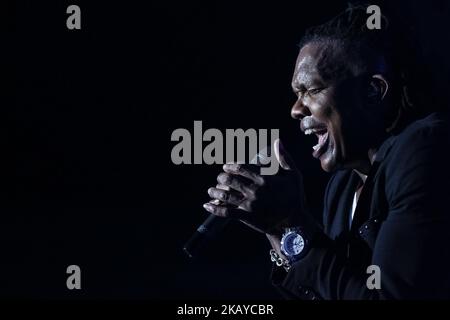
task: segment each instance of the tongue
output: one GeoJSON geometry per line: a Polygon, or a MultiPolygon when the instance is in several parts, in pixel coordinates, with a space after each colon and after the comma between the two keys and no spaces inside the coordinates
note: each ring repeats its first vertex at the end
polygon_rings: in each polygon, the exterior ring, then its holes
{"type": "Polygon", "coordinates": [[[318,141],[317,146],[316,144],[313,148],[315,152],[316,151],[320,149],[324,144],[326,142],[327,136],[327,132],[324,133],[319,135],[318,136],[318,141]]]}
{"type": "Polygon", "coordinates": [[[320,135],[319,136],[318,143],[321,147],[325,142],[327,137],[327,133],[325,133],[320,135]]]}

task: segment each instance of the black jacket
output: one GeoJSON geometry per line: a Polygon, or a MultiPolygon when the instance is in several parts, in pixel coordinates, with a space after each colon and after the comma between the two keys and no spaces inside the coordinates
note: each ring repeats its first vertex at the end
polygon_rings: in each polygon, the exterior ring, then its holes
{"type": "Polygon", "coordinates": [[[379,149],[371,171],[366,181],[357,205],[351,229],[349,231],[349,220],[354,192],[360,179],[355,172],[348,170],[340,171],[333,175],[325,191],[323,224],[324,228],[324,239],[316,244],[302,260],[294,264],[288,274],[282,269],[273,268],[273,282],[287,298],[316,299],[417,299],[450,298],[450,209],[449,138],[447,122],[441,115],[435,113],[410,125],[399,134],[388,138],[379,149]],[[371,265],[379,266],[381,273],[381,289],[369,290],[366,283],[369,275],[366,268],[371,265]]]}

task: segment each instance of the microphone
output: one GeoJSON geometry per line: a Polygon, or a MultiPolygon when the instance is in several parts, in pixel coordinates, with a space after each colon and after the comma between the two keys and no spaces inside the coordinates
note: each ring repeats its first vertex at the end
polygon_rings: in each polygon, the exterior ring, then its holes
{"type": "Polygon", "coordinates": [[[196,256],[208,241],[209,241],[216,237],[225,227],[230,222],[231,218],[224,218],[220,217],[210,214],[206,220],[200,225],[188,241],[184,244],[183,250],[190,259],[196,256]]]}
{"type": "MultiPolygon", "coordinates": [[[[195,257],[201,250],[207,242],[215,238],[228,224],[231,220],[230,218],[226,218],[220,217],[210,214],[208,218],[200,225],[191,237],[185,244],[183,247],[183,250],[189,258],[195,257]]],[[[269,163],[269,159],[267,157],[270,147],[266,147],[259,152],[255,156],[250,163],[251,164],[265,165],[269,163]]],[[[221,201],[216,200],[218,205],[221,201]]]]}

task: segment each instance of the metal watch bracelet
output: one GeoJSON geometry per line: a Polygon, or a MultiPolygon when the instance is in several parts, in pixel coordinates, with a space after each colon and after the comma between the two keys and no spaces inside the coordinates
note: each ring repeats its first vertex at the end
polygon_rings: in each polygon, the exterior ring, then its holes
{"type": "Polygon", "coordinates": [[[289,261],[285,259],[284,259],[273,249],[271,249],[269,253],[270,253],[271,261],[275,263],[278,267],[283,267],[287,272],[290,270],[291,266],[289,261]]]}

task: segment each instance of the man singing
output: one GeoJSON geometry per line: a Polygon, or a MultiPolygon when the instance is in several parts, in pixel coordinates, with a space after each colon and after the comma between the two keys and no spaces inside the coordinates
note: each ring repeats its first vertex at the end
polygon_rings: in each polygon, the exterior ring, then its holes
{"type": "Polygon", "coordinates": [[[365,8],[353,7],[325,24],[308,30],[302,40],[293,76],[292,86],[297,98],[291,110],[291,116],[299,122],[302,133],[317,136],[317,142],[313,147],[313,157],[320,161],[322,169],[333,174],[325,191],[323,202],[323,223],[317,223],[308,209],[301,174],[279,140],[275,143],[273,150],[282,168],[275,176],[262,176],[258,167],[253,165],[226,164],[218,178],[218,185],[207,190],[213,200],[203,206],[207,211],[218,216],[239,219],[249,226],[266,234],[273,248],[270,253],[274,266],[272,277],[274,283],[286,298],[301,299],[433,299],[450,298],[450,210],[446,205],[450,196],[447,186],[449,182],[448,159],[449,137],[447,123],[442,113],[421,112],[431,102],[426,89],[431,81],[425,73],[419,72],[420,65],[412,63],[415,56],[406,38],[395,33],[384,19],[382,30],[369,30],[366,25],[367,14],[365,8]],[[370,285],[368,270],[379,271],[380,284],[370,285]]]}

